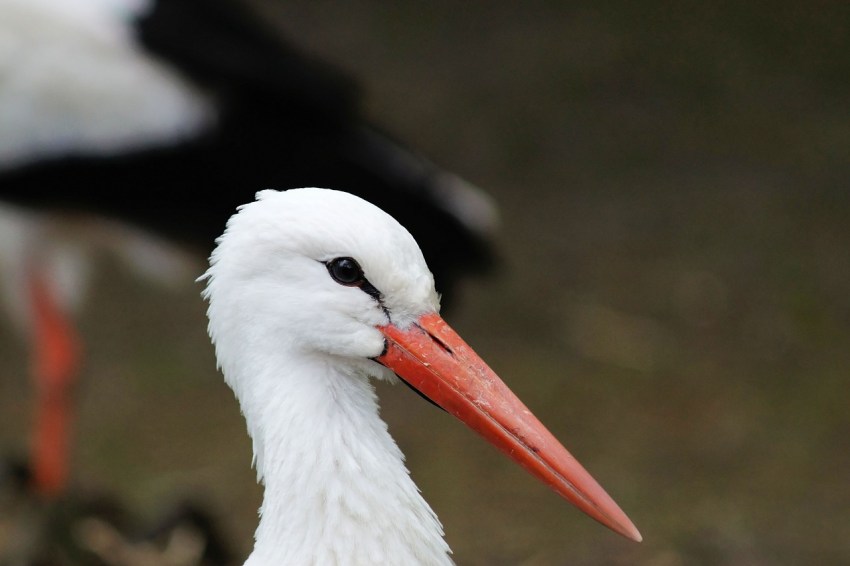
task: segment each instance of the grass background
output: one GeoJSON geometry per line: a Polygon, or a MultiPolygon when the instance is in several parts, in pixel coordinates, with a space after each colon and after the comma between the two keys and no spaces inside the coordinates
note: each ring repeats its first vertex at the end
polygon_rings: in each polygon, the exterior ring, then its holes
{"type": "MultiPolygon", "coordinates": [[[[391,3],[255,0],[254,5],[289,38],[361,78],[367,111],[396,135],[492,194],[503,215],[498,241],[502,261],[493,276],[467,282],[448,319],[611,493],[641,529],[646,541],[639,545],[621,539],[579,514],[459,424],[402,388],[380,387],[383,411],[418,484],[441,518],[458,564],[834,564],[850,562],[850,374],[850,4],[839,2],[664,3],[660,2],[391,3]]],[[[73,465],[79,489],[113,491],[149,517],[176,497],[196,496],[216,511],[239,549],[249,551],[261,493],[250,469],[250,447],[236,403],[216,371],[197,283],[169,291],[146,285],[107,260],[101,262],[79,324],[88,343],[73,465]]],[[[0,448],[24,447],[31,408],[24,344],[8,325],[0,328],[0,448]]]]}

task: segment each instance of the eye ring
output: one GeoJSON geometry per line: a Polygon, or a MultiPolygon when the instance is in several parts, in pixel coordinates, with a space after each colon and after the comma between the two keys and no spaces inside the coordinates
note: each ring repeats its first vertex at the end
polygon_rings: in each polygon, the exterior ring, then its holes
{"type": "Polygon", "coordinates": [[[326,266],[330,275],[337,283],[347,286],[357,286],[363,284],[365,280],[364,274],[362,268],[356,260],[350,257],[339,257],[326,262],[326,266]]]}

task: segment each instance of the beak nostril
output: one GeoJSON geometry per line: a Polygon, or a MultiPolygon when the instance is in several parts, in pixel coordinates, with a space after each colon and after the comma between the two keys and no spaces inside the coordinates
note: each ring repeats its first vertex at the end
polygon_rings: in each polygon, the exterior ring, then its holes
{"type": "Polygon", "coordinates": [[[433,334],[429,332],[429,336],[441,347],[450,355],[453,357],[454,353],[450,346],[442,340],[433,334]]]}
{"type": "Polygon", "coordinates": [[[429,330],[425,328],[418,324],[414,325],[421,330],[426,334],[438,345],[451,356],[454,356],[454,353],[452,349],[448,344],[433,333],[429,330]]]}

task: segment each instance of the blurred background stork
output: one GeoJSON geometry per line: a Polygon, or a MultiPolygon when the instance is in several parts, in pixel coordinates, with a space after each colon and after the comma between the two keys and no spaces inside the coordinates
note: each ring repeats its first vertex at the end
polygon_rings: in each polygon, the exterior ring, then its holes
{"type": "MultiPolygon", "coordinates": [[[[432,408],[409,402],[407,390],[381,388],[383,411],[425,494],[441,516],[460,564],[692,564],[844,563],[850,561],[850,488],[847,483],[850,373],[850,112],[849,8],[843,3],[680,5],[644,2],[526,4],[433,2],[424,5],[253,0],[246,4],[292,43],[358,77],[367,91],[363,110],[441,166],[487,189],[503,213],[497,247],[503,260],[495,278],[459,281],[449,319],[639,520],[646,539],[640,547],[617,543],[559,503],[432,408]],[[422,429],[443,439],[438,449],[422,441],[422,429]]],[[[205,497],[239,550],[248,549],[260,493],[245,465],[251,450],[232,399],[215,370],[197,287],[167,292],[130,274],[108,257],[92,273],[89,305],[78,317],[88,346],[72,470],[79,485],[106,486],[149,515],[176,492],[205,497]]],[[[3,328],[0,430],[2,446],[19,446],[30,422],[30,391],[21,343],[10,328],[3,328]]]]}
{"type": "MultiPolygon", "coordinates": [[[[262,17],[233,0],[37,0],[0,2],[0,36],[4,42],[0,111],[0,228],[5,236],[0,252],[10,315],[29,337],[35,412],[29,461],[24,467],[26,480],[9,485],[29,488],[32,495],[67,507],[76,490],[69,482],[75,401],[85,342],[74,322],[98,256],[109,252],[149,278],[190,288],[229,216],[261,188],[332,187],[356,193],[392,213],[417,236],[448,304],[460,277],[486,270],[492,262],[496,209],[487,194],[393,139],[361,112],[357,83],[342,72],[290,45],[262,17]]],[[[44,537],[30,536],[36,549],[71,536],[92,515],[74,509],[66,537],[47,520],[44,537]]],[[[109,525],[117,541],[139,546],[115,524],[109,525]]],[[[44,551],[36,561],[56,562],[60,559],[44,551]]]]}

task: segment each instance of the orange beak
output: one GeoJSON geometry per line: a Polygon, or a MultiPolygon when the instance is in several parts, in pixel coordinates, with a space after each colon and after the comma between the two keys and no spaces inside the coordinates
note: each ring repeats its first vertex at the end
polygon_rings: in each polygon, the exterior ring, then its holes
{"type": "Polygon", "coordinates": [[[379,328],[387,340],[386,351],[376,360],[391,369],[411,386],[471,428],[588,515],[623,536],[639,542],[642,538],[636,527],[605,491],[511,391],[489,367],[437,313],[424,315],[406,331],[390,324],[379,328]]]}

